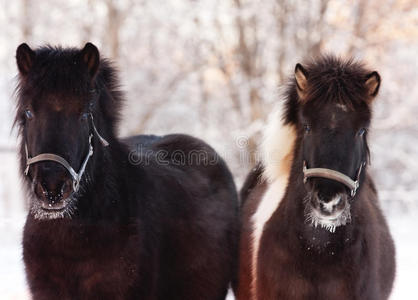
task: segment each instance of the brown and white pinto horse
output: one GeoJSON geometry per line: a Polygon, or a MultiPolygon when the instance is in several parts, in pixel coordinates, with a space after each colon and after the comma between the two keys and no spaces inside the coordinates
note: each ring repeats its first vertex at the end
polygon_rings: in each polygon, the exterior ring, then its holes
{"type": "Polygon", "coordinates": [[[371,117],[371,105],[379,90],[380,78],[377,72],[370,72],[360,63],[345,61],[332,56],[324,56],[304,66],[296,64],[295,75],[286,92],[283,109],[274,114],[266,130],[263,145],[263,162],[248,175],[241,192],[242,202],[242,222],[240,248],[240,263],[237,292],[238,300],[271,300],[356,299],[379,300],[388,299],[392,287],[395,270],[395,249],[388,227],[379,207],[376,190],[366,166],[369,157],[367,134],[371,117]]]}

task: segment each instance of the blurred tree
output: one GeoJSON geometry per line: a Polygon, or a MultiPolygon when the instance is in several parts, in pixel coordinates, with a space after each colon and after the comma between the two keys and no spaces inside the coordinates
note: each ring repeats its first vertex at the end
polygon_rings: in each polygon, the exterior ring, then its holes
{"type": "MultiPolygon", "coordinates": [[[[278,88],[286,83],[296,63],[324,52],[332,52],[345,56],[351,55],[363,59],[380,71],[383,78],[382,90],[376,107],[374,136],[382,153],[385,133],[395,139],[404,135],[409,137],[408,142],[400,142],[398,159],[390,153],[377,154],[376,168],[393,168],[392,163],[404,174],[418,176],[404,161],[414,153],[412,145],[418,124],[416,99],[418,91],[413,79],[417,76],[418,7],[415,0],[380,1],[376,0],[201,0],[197,1],[135,0],[61,0],[36,2],[28,0],[12,1],[3,0],[0,21],[2,26],[0,60],[4,74],[15,74],[14,51],[22,40],[32,42],[34,47],[44,43],[80,46],[89,39],[98,45],[104,57],[111,57],[119,67],[127,100],[124,122],[121,128],[122,134],[185,132],[202,137],[219,149],[223,149],[235,174],[240,179],[255,162],[263,124],[280,97],[278,88]],[[238,135],[249,137],[244,149],[236,146],[235,139],[238,135]],[[243,161],[241,152],[252,159],[243,161]]],[[[378,175],[389,189],[397,179],[378,175]]],[[[4,91],[10,84],[3,79],[4,91]]],[[[9,98],[8,92],[2,92],[9,98]]]]}
{"type": "Polygon", "coordinates": [[[25,41],[30,41],[32,36],[33,23],[32,18],[33,20],[33,13],[32,9],[33,1],[29,0],[21,0],[22,9],[21,20],[21,24],[22,40],[25,41]]]}
{"type": "Polygon", "coordinates": [[[130,2],[125,8],[121,8],[120,1],[112,0],[105,0],[107,11],[107,24],[105,34],[105,40],[110,53],[109,54],[112,59],[116,60],[119,58],[120,42],[120,34],[121,28],[125,19],[131,8],[132,3],[130,2]]]}

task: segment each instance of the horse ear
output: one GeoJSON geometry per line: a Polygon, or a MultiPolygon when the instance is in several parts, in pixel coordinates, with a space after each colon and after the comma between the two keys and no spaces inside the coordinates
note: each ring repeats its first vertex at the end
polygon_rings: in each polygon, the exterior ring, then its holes
{"type": "Polygon", "coordinates": [[[379,90],[381,81],[380,75],[375,71],[374,71],[369,74],[366,77],[365,85],[368,92],[368,95],[373,98],[374,97],[376,96],[379,90]]]}
{"type": "Polygon", "coordinates": [[[18,68],[19,71],[22,76],[26,76],[29,72],[32,66],[36,56],[35,52],[25,43],[21,43],[23,44],[19,45],[16,51],[16,60],[18,68]]]}
{"type": "Polygon", "coordinates": [[[297,63],[295,67],[295,78],[298,96],[301,101],[304,101],[306,95],[307,83],[308,73],[303,66],[299,63],[297,63]]]}
{"type": "Polygon", "coordinates": [[[97,73],[99,67],[100,61],[100,55],[98,50],[96,46],[89,42],[84,47],[81,51],[80,55],[81,57],[81,61],[86,64],[87,67],[91,78],[94,78],[97,73]]]}

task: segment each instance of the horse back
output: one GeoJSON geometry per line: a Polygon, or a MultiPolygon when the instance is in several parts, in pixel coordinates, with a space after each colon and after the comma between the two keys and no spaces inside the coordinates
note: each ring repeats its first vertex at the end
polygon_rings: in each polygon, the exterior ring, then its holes
{"type": "Polygon", "coordinates": [[[120,139],[124,144],[128,146],[129,149],[135,149],[139,146],[141,146],[145,148],[150,148],[154,143],[162,138],[161,136],[153,135],[135,135],[137,136],[132,136],[120,139]]]}
{"type": "MultiPolygon", "coordinates": [[[[200,297],[207,299],[220,299],[225,296],[213,287],[220,286],[219,281],[226,282],[234,276],[237,263],[236,259],[238,227],[238,199],[232,175],[223,160],[214,149],[199,139],[186,135],[175,134],[163,136],[136,136],[127,138],[122,141],[134,151],[140,151],[139,155],[150,156],[147,164],[137,167],[143,169],[150,182],[144,190],[152,186],[156,186],[148,194],[150,199],[152,195],[159,195],[159,211],[164,210],[160,219],[164,237],[161,241],[161,248],[160,281],[164,282],[164,289],[160,289],[159,294],[161,299],[196,299],[200,297]],[[209,274],[205,279],[207,289],[201,286],[201,273],[209,274]],[[191,289],[186,286],[196,286],[192,294],[183,294],[178,291],[187,291],[191,289]],[[202,268],[206,271],[201,272],[202,268]]],[[[224,285],[224,294],[229,286],[224,285]]]]}
{"type": "Polygon", "coordinates": [[[227,185],[235,190],[235,186],[232,175],[223,159],[217,153],[214,149],[200,139],[184,134],[172,134],[164,136],[146,135],[139,135],[126,138],[122,140],[131,150],[138,151],[140,155],[153,155],[157,159],[157,163],[161,164],[173,169],[178,169],[191,174],[198,172],[211,180],[213,185],[219,178],[223,183],[226,178],[227,185]]]}

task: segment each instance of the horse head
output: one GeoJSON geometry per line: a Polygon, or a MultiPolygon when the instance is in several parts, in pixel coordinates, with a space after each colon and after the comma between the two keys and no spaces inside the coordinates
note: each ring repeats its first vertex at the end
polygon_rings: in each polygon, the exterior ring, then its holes
{"type": "Polygon", "coordinates": [[[295,68],[295,82],[298,106],[297,126],[301,143],[301,152],[305,186],[308,192],[306,199],[306,213],[315,225],[319,224],[334,231],[336,226],[345,225],[350,219],[350,203],[355,196],[364,179],[365,169],[369,154],[367,139],[367,135],[371,117],[371,104],[379,89],[380,83],[380,75],[376,72],[369,72],[361,65],[352,61],[344,62],[332,57],[325,57],[314,64],[308,64],[304,66],[297,64],[295,68]]]}
{"type": "Polygon", "coordinates": [[[91,166],[95,160],[94,152],[99,148],[97,141],[106,142],[96,129],[97,122],[103,123],[99,100],[100,94],[100,89],[97,77],[100,65],[100,58],[98,49],[92,43],[87,43],[83,49],[66,49],[47,47],[40,48],[34,51],[26,44],[22,44],[17,48],[16,57],[19,75],[17,113],[16,119],[21,137],[21,150],[22,166],[32,199],[31,212],[38,218],[57,218],[71,215],[75,207],[76,200],[86,189],[88,170],[92,170],[91,166]]]}

